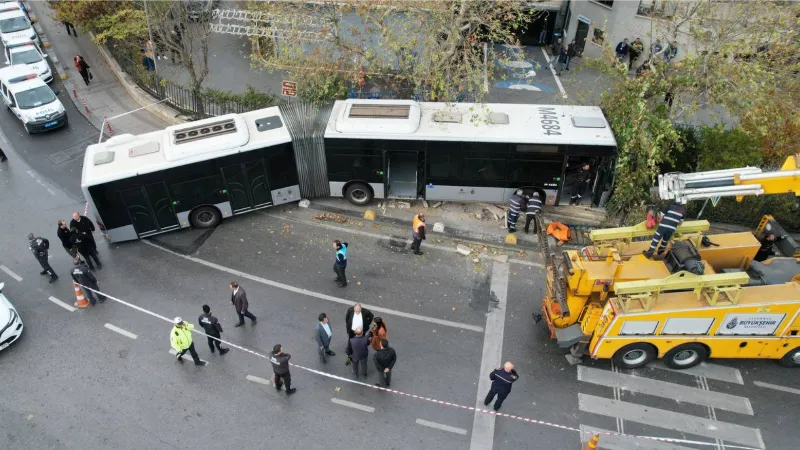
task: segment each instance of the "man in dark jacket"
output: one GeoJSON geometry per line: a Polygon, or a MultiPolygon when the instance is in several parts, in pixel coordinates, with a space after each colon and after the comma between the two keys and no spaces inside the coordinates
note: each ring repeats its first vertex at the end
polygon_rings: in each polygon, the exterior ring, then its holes
{"type": "Polygon", "coordinates": [[[364,330],[369,330],[374,317],[373,313],[359,304],[356,304],[349,308],[346,313],[346,327],[349,339],[355,337],[355,331],[358,327],[364,330]]]}
{"type": "Polygon", "coordinates": [[[630,46],[629,55],[630,53],[629,62],[629,70],[631,70],[635,62],[643,52],[644,44],[638,36],[630,46]]]}
{"type": "Polygon", "coordinates": [[[71,230],[67,227],[67,223],[63,220],[59,220],[58,225],[57,234],[61,242],[63,247],[72,258],[76,258],[78,251],[72,240],[72,234],[71,230]]]}
{"type": "Polygon", "coordinates": [[[521,210],[522,210],[524,201],[522,195],[522,190],[516,190],[514,194],[510,197],[509,202],[509,206],[507,212],[507,229],[509,233],[514,233],[516,230],[516,224],[521,210]]]}
{"type": "Polygon", "coordinates": [[[591,180],[591,168],[589,162],[584,162],[582,166],[579,170],[572,184],[572,193],[569,205],[580,204],[582,198],[590,184],[591,180]]]}
{"type": "Polygon", "coordinates": [[[95,276],[89,267],[76,257],[73,261],[74,265],[71,274],[74,281],[85,288],[81,288],[84,294],[87,298],[92,306],[95,306],[98,301],[102,304],[106,299],[104,296],[94,291],[99,291],[99,287],[95,276]]]}
{"type": "Polygon", "coordinates": [[[335,261],[333,267],[334,272],[336,273],[336,277],[335,281],[339,284],[340,287],[347,287],[347,279],[345,271],[347,266],[347,257],[348,243],[343,243],[338,240],[334,240],[335,256],[335,261]]]}
{"type": "Polygon", "coordinates": [[[502,368],[498,368],[490,373],[490,380],[492,380],[491,388],[484,401],[484,405],[487,405],[497,396],[494,406],[495,411],[499,410],[503,402],[510,392],[513,383],[518,379],[518,375],[511,362],[506,362],[502,368]]]}
{"type": "Polygon", "coordinates": [[[273,347],[273,355],[269,358],[272,365],[274,374],[274,382],[276,390],[280,390],[285,383],[286,387],[286,394],[290,395],[296,392],[296,388],[291,388],[291,377],[289,367],[289,360],[291,359],[291,355],[283,352],[283,348],[281,344],[278,344],[273,347]]]}
{"type": "Polygon", "coordinates": [[[365,377],[367,376],[367,364],[369,348],[369,339],[364,334],[362,328],[355,329],[355,336],[349,340],[348,346],[345,353],[351,358],[353,371],[355,377],[358,378],[359,372],[359,367],[362,375],[365,377]]]}
{"type": "Polygon", "coordinates": [[[683,222],[686,212],[684,207],[676,202],[668,206],[659,216],[660,221],[652,239],[650,247],[643,254],[648,258],[652,258],[654,253],[658,247],[657,255],[661,255],[664,253],[669,242],[675,232],[677,227],[683,222]]]}
{"type": "Polygon", "coordinates": [[[628,56],[630,49],[627,37],[623,41],[618,44],[615,50],[617,59],[621,62],[628,56]]]}
{"type": "Polygon", "coordinates": [[[251,319],[252,326],[257,325],[257,317],[248,311],[249,303],[244,289],[239,286],[238,282],[234,281],[229,284],[232,291],[231,299],[231,303],[235,308],[240,321],[234,327],[239,327],[245,324],[244,317],[247,317],[251,319]]]}
{"type": "Polygon", "coordinates": [[[319,321],[315,328],[315,339],[319,348],[318,349],[320,360],[322,363],[326,363],[326,355],[335,356],[334,352],[330,350],[329,346],[332,339],[332,329],[327,316],[324,312],[319,315],[319,321]]]}
{"type": "Polygon", "coordinates": [[[221,348],[220,341],[221,337],[222,327],[217,318],[211,314],[210,305],[202,305],[203,314],[199,316],[198,322],[203,328],[206,334],[211,353],[215,353],[215,345],[221,356],[230,351],[228,348],[221,348]]]}
{"type": "Polygon", "coordinates": [[[96,243],[94,239],[92,234],[95,230],[95,227],[91,220],[88,218],[79,214],[78,212],[74,212],[72,216],[74,218],[70,221],[69,228],[70,230],[76,228],[80,233],[84,233],[88,238],[92,246],[96,249],[96,243]]]}
{"type": "Polygon", "coordinates": [[[70,231],[70,240],[73,246],[84,258],[90,269],[94,270],[95,268],[91,260],[94,259],[98,269],[102,269],[102,264],[99,259],[96,248],[91,239],[86,233],[78,231],[74,226],[70,231]]]}
{"type": "Polygon", "coordinates": [[[527,235],[529,232],[529,228],[532,221],[534,225],[533,231],[535,235],[538,231],[536,219],[536,215],[540,213],[542,206],[542,202],[540,196],[538,192],[533,192],[532,196],[527,199],[525,214],[526,216],[524,231],[527,235]]]}
{"type": "MultiPolygon", "coordinates": [[[[391,381],[391,376],[393,367],[396,362],[396,353],[394,349],[390,347],[387,339],[383,339],[380,344],[380,349],[375,353],[374,358],[375,365],[379,375],[383,378],[385,387],[390,387],[391,381]]],[[[375,386],[380,386],[380,383],[376,383],[375,386]]]]}
{"type": "Polygon", "coordinates": [[[50,283],[55,282],[58,278],[48,261],[49,257],[49,241],[44,238],[35,237],[33,233],[28,234],[29,247],[35,257],[43,269],[40,273],[42,275],[50,275],[50,283]]]}

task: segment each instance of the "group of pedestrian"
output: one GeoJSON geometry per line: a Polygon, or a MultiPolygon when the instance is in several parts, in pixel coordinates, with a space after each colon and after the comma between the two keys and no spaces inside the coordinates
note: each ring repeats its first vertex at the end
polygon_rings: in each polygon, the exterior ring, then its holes
{"type": "MultiPolygon", "coordinates": [[[[84,261],[79,257],[82,256],[88,264],[80,275],[85,275],[86,278],[78,277],[82,279],[91,279],[95,277],[91,272],[95,267],[92,263],[93,258],[99,270],[103,268],[99,259],[95,240],[92,234],[95,230],[95,225],[86,217],[75,211],[67,229],[65,220],[59,220],[57,234],[65,250],[73,260],[74,267],[84,266],[84,261]]],[[[43,269],[40,275],[50,275],[50,283],[55,282],[59,277],[49,263],[49,254],[50,244],[48,239],[35,236],[34,233],[28,233],[28,242],[30,250],[43,269]]],[[[77,278],[73,273],[73,279],[77,278]]]]}
{"type": "MultiPolygon", "coordinates": [[[[374,317],[372,312],[358,304],[348,308],[345,317],[345,322],[348,339],[345,351],[347,356],[346,364],[351,365],[354,377],[367,377],[370,346],[373,351],[373,361],[383,383],[376,383],[376,386],[390,387],[392,370],[396,362],[396,352],[389,344],[386,323],[381,317],[374,317]]],[[[316,339],[319,346],[320,362],[327,363],[326,356],[336,355],[329,348],[332,336],[332,329],[327,315],[323,313],[319,316],[320,321],[316,329],[316,339]]]]}
{"type": "Polygon", "coordinates": [[[555,62],[560,63],[560,67],[557,73],[560,76],[563,70],[569,71],[569,65],[571,61],[576,55],[577,51],[576,44],[576,40],[574,39],[568,44],[564,45],[561,38],[558,38],[552,47],[552,59],[549,61],[551,68],[555,62]]]}
{"type": "Polygon", "coordinates": [[[525,222],[524,233],[529,233],[530,224],[533,222],[534,225],[533,230],[534,234],[538,232],[538,225],[535,219],[536,215],[540,213],[543,204],[539,192],[534,191],[531,195],[524,194],[522,190],[518,188],[509,200],[509,206],[506,217],[506,224],[508,232],[512,233],[516,232],[516,227],[520,214],[525,214],[525,222]]]}

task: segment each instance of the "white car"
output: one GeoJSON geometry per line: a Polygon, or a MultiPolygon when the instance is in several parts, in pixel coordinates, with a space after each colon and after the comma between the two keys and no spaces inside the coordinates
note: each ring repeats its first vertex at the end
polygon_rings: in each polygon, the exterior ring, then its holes
{"type": "Polygon", "coordinates": [[[34,41],[38,41],[38,37],[27,15],[16,2],[8,2],[4,3],[0,3],[0,38],[5,46],[21,42],[34,41]]]}
{"type": "Polygon", "coordinates": [[[23,124],[28,133],[43,132],[66,126],[68,122],[66,111],[56,94],[43,80],[26,65],[15,65],[0,69],[0,97],[9,109],[23,124]]]}
{"type": "Polygon", "coordinates": [[[0,351],[6,348],[12,343],[18,339],[21,335],[23,330],[23,325],[21,317],[14,307],[2,293],[4,283],[0,283],[0,351]]]}
{"type": "Polygon", "coordinates": [[[37,44],[32,41],[9,45],[5,48],[6,64],[15,65],[26,65],[41,78],[44,82],[49,84],[53,79],[53,75],[46,58],[47,54],[43,52],[37,44]]]}

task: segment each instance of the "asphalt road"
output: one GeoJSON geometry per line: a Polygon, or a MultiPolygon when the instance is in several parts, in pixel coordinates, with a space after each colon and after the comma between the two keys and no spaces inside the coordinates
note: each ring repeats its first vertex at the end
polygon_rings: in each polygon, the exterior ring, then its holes
{"type": "MultiPolygon", "coordinates": [[[[55,221],[84,206],[78,192],[80,151],[58,164],[51,156],[65,149],[78,149],[98,136],[66,100],[71,128],[30,137],[11,118],[0,123],[10,161],[0,166],[1,200],[7,220],[0,236],[0,263],[22,280],[0,271],[6,294],[17,306],[26,326],[24,337],[0,354],[3,394],[0,398],[0,435],[10,448],[183,448],[204,446],[274,448],[349,448],[361,444],[396,449],[436,448],[455,449],[475,448],[487,421],[468,410],[375,390],[349,382],[350,368],[343,364],[344,316],[348,302],[361,301],[387,320],[390,341],[399,354],[392,387],[402,392],[475,407],[488,359],[514,361],[521,376],[501,411],[575,429],[583,427],[710,443],[706,446],[612,438],[601,440],[601,449],[663,449],[761,447],[776,449],[792,448],[799,433],[793,427],[798,408],[797,392],[776,390],[773,386],[800,389],[790,372],[771,361],[716,361],[690,373],[676,373],[655,367],[632,372],[618,371],[604,360],[570,367],[542,327],[531,324],[531,312],[537,309],[544,280],[534,255],[512,255],[508,263],[497,263],[490,256],[475,262],[452,251],[454,243],[433,238],[425,243],[426,256],[416,257],[388,238],[406,231],[357,221],[346,225],[316,222],[312,212],[291,205],[231,219],[213,231],[190,256],[168,251],[169,243],[184,234],[178,233],[150,241],[100,246],[105,268],[98,273],[102,290],[156,315],[196,321],[203,303],[209,304],[224,326],[224,339],[262,354],[281,342],[297,364],[325,372],[327,376],[295,368],[292,377],[298,393],[290,398],[257,381],[270,379],[271,369],[265,359],[236,349],[223,357],[209,354],[204,338],[196,336],[196,347],[209,366],[179,365],[169,353],[169,322],[113,300],[86,311],[70,311],[50,298],[72,305],[74,293],[68,279],[69,259],[55,237],[55,221]],[[23,238],[30,230],[52,240],[52,264],[62,278],[52,286],[45,281],[23,238]],[[259,325],[235,328],[227,284],[236,278],[247,291],[259,325]],[[317,315],[324,310],[332,319],[336,355],[325,366],[318,362],[312,336],[317,315]],[[338,238],[350,243],[349,287],[341,289],[333,283],[331,241],[338,238]],[[496,344],[502,349],[486,358],[484,352],[496,344]],[[494,319],[500,318],[505,331],[500,335],[494,319]],[[502,308],[488,300],[498,296],[502,308]]],[[[499,416],[489,437],[494,449],[579,448],[579,432],[499,416]]],[[[377,381],[374,367],[370,367],[369,384],[377,381]]]]}

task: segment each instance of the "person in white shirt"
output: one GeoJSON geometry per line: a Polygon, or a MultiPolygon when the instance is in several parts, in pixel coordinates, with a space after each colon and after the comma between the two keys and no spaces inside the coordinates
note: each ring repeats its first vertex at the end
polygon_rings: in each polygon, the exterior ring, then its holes
{"type": "Polygon", "coordinates": [[[373,313],[359,304],[356,304],[347,310],[346,317],[346,328],[348,335],[348,341],[355,336],[355,330],[359,328],[368,330],[372,322],[374,317],[373,313]]]}
{"type": "Polygon", "coordinates": [[[326,355],[335,356],[335,353],[328,348],[332,339],[332,329],[327,316],[324,312],[319,315],[319,321],[316,326],[315,335],[315,339],[318,345],[318,350],[321,363],[326,363],[326,355]]]}

